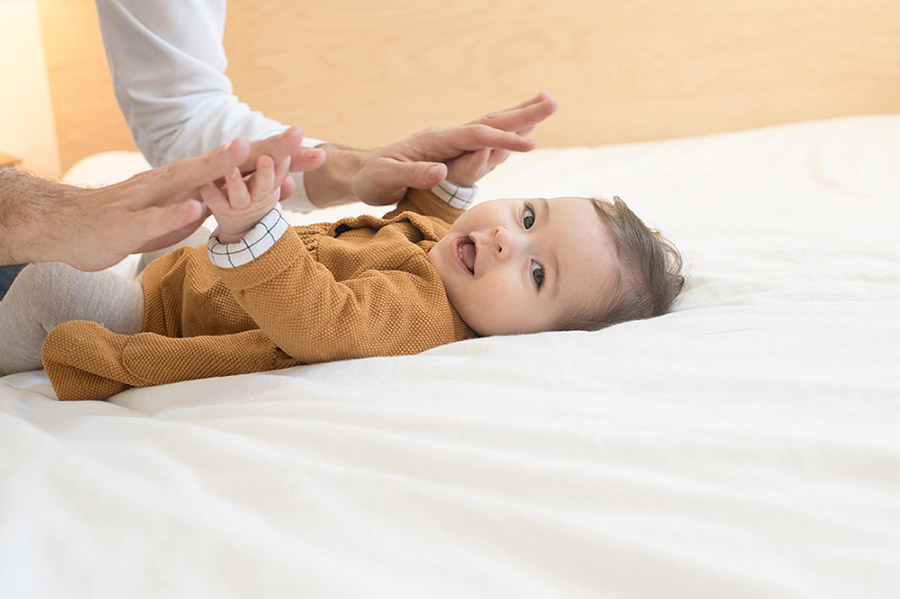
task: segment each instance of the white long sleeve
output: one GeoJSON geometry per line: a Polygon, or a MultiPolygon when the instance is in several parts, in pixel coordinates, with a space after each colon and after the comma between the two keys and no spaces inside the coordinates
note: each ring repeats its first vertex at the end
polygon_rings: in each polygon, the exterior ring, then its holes
{"type": "MultiPolygon", "coordinates": [[[[136,145],[154,167],[174,160],[207,152],[237,137],[257,140],[282,132],[287,126],[252,110],[234,95],[231,81],[225,74],[227,59],[223,45],[227,0],[96,0],[101,30],[112,75],[116,98],[129,126],[136,145]]],[[[295,193],[286,202],[286,209],[306,211],[314,209],[306,194],[302,173],[295,173],[295,193]]],[[[316,146],[320,140],[304,138],[304,146],[316,146]]]]}

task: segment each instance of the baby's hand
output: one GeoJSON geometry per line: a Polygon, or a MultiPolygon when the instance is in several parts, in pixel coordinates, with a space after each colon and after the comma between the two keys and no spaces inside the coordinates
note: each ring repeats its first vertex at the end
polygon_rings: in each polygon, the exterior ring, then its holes
{"type": "Polygon", "coordinates": [[[219,226],[218,238],[220,243],[227,244],[239,241],[280,201],[282,186],[289,174],[290,156],[276,164],[267,154],[257,158],[256,171],[245,180],[237,168],[226,174],[222,190],[211,183],[200,188],[201,197],[212,212],[219,226]]]}
{"type": "Polygon", "coordinates": [[[446,162],[448,169],[447,180],[455,185],[467,187],[472,187],[478,180],[491,171],[509,155],[509,151],[499,149],[483,148],[476,151],[466,153],[446,162]]]}

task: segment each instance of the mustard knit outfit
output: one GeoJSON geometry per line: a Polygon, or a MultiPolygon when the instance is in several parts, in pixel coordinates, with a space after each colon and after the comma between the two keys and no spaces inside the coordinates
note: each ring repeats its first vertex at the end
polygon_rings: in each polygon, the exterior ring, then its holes
{"type": "Polygon", "coordinates": [[[344,219],[338,222],[290,228],[263,255],[236,268],[221,268],[211,264],[206,247],[181,248],[150,263],[141,278],[146,309],[141,334],[118,335],[91,321],[70,321],[57,326],[48,335],[41,350],[44,366],[59,400],[101,399],[134,386],[148,386],[201,378],[249,373],[333,360],[418,353],[432,347],[476,336],[449,303],[440,277],[426,256],[462,211],[451,206],[428,191],[412,190],[396,209],[383,218],[371,216],[344,219]]]}

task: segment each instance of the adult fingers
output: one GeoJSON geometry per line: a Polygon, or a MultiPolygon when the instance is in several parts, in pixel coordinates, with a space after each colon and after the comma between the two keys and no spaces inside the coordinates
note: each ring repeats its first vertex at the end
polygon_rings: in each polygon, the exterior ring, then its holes
{"type": "Polygon", "coordinates": [[[314,170],[320,167],[326,161],[326,153],[324,149],[320,148],[303,148],[298,152],[294,153],[291,157],[291,161],[289,167],[290,172],[304,172],[314,170]]]}
{"type": "Polygon", "coordinates": [[[451,137],[451,141],[455,141],[460,149],[467,151],[472,151],[484,148],[504,149],[514,151],[529,151],[535,148],[535,140],[523,137],[514,132],[504,130],[483,124],[474,124],[456,128],[449,129],[439,132],[451,137]]]}
{"type": "Polygon", "coordinates": [[[143,240],[139,247],[134,248],[132,252],[141,252],[152,251],[168,247],[192,234],[204,221],[208,214],[202,203],[196,200],[189,200],[185,202],[148,209],[138,224],[141,230],[134,232],[132,239],[139,239],[143,240]]]}
{"type": "MultiPolygon", "coordinates": [[[[488,117],[505,112],[514,111],[528,107],[546,100],[550,96],[544,92],[540,92],[540,93],[514,106],[489,113],[482,118],[488,117]]],[[[470,123],[479,123],[481,119],[476,119],[470,123]]]]}
{"type": "Polygon", "coordinates": [[[543,91],[535,97],[512,108],[490,113],[473,122],[472,124],[482,124],[507,131],[514,131],[519,132],[525,129],[529,130],[554,113],[558,106],[556,100],[543,91]]]}
{"type": "Polygon", "coordinates": [[[324,150],[319,148],[306,148],[302,147],[303,132],[299,127],[293,126],[279,134],[262,140],[258,140],[250,144],[250,151],[248,157],[241,165],[241,174],[247,174],[255,171],[257,159],[263,155],[270,155],[276,163],[286,158],[291,158],[290,167],[291,172],[299,172],[313,170],[321,166],[325,159],[324,150]]]}
{"type": "MultiPolygon", "coordinates": [[[[376,176],[377,178],[375,185],[384,190],[389,190],[388,195],[393,196],[393,201],[397,200],[407,188],[429,189],[441,183],[447,177],[447,167],[444,163],[426,162],[411,162],[386,160],[376,176]]],[[[384,200],[390,200],[386,196],[384,200]]]]}
{"type": "Polygon", "coordinates": [[[246,160],[241,166],[242,173],[247,174],[255,169],[257,160],[264,155],[270,156],[277,162],[299,151],[302,146],[303,132],[299,127],[291,126],[280,134],[260,140],[255,141],[250,144],[250,152],[246,160]]]}
{"type": "Polygon", "coordinates": [[[520,136],[516,133],[501,130],[481,124],[471,124],[449,128],[434,128],[425,130],[402,141],[382,149],[382,158],[393,158],[401,161],[434,163],[447,161],[467,152],[477,151],[483,148],[498,149],[525,152],[535,148],[534,140],[520,136]]]}
{"type": "Polygon", "coordinates": [[[217,180],[246,160],[249,150],[249,142],[243,138],[238,138],[227,144],[200,156],[178,160],[160,168],[164,182],[160,191],[166,191],[171,194],[180,193],[188,194],[208,182],[217,180]]]}

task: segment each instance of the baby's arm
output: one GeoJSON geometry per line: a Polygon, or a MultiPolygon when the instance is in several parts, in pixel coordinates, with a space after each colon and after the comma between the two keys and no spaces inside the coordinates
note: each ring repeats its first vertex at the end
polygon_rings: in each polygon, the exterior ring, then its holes
{"type": "Polygon", "coordinates": [[[258,158],[256,172],[245,181],[237,167],[226,174],[224,188],[220,189],[211,183],[200,188],[201,196],[212,212],[218,224],[218,229],[214,234],[221,244],[237,243],[254,228],[256,224],[272,210],[280,200],[282,184],[289,174],[290,158],[285,159],[276,164],[270,156],[264,155],[258,158]]]}

